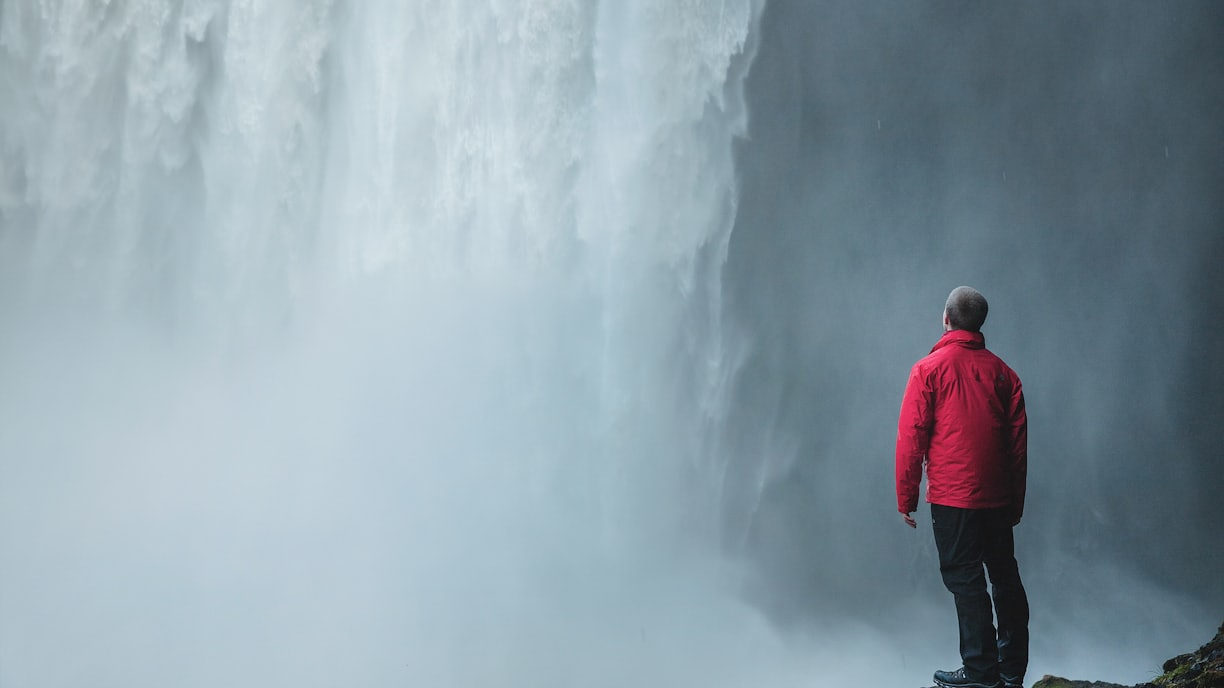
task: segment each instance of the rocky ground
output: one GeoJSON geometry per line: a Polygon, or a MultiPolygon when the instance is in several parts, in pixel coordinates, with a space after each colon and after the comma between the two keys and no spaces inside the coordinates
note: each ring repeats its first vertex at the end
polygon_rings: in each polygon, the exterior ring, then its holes
{"type": "Polygon", "coordinates": [[[1053,676],[1046,676],[1034,684],[1033,688],[1224,688],[1224,624],[1221,624],[1213,640],[1204,645],[1194,652],[1177,656],[1166,661],[1162,667],[1164,674],[1150,682],[1131,687],[1110,683],[1082,681],[1075,681],[1053,676]]]}

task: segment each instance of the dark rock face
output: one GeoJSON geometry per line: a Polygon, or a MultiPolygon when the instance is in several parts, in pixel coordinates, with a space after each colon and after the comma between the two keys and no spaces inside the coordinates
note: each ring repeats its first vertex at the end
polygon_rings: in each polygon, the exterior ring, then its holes
{"type": "MultiPolygon", "coordinates": [[[[1222,623],[1213,639],[1194,652],[1177,656],[1166,661],[1162,666],[1163,674],[1151,682],[1137,685],[1132,688],[1224,688],[1224,623],[1222,623]]],[[[1046,676],[1034,684],[1033,688],[1130,688],[1125,686],[1109,683],[1067,680],[1059,677],[1046,676]]]]}

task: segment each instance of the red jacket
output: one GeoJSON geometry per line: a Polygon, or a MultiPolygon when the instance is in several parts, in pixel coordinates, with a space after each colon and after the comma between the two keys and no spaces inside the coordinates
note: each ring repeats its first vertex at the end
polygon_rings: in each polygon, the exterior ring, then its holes
{"type": "Polygon", "coordinates": [[[901,406],[896,447],[896,487],[899,512],[915,512],[924,464],[928,478],[927,501],[934,504],[971,509],[1010,507],[1017,519],[1023,514],[1027,465],[1027,422],[1020,378],[999,358],[985,348],[983,334],[961,330],[947,331],[928,355],[912,367],[901,406]]]}

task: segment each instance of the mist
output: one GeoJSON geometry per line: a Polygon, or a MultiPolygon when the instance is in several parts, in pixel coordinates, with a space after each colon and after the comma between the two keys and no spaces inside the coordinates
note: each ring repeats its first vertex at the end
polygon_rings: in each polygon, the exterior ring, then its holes
{"type": "Polygon", "coordinates": [[[0,686],[311,685],[531,686],[912,684],[955,662],[955,614],[939,580],[930,530],[908,531],[894,514],[891,451],[904,372],[938,337],[941,301],[956,284],[974,284],[991,300],[986,340],[1024,379],[1031,420],[1030,504],[1017,544],[1035,615],[1032,672],[1137,681],[1219,623],[1224,546],[1209,517],[1223,485],[1209,431],[1224,413],[1211,388],[1223,360],[1210,315],[1220,311],[1221,12],[1208,5],[726,2],[318,2],[278,6],[226,2],[4,3],[0,13],[0,686]]]}

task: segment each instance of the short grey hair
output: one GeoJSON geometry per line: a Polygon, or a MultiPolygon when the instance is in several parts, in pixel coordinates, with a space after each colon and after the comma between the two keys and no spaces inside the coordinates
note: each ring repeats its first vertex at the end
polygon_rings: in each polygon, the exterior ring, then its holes
{"type": "Polygon", "coordinates": [[[945,305],[945,310],[950,326],[954,329],[979,332],[988,315],[988,304],[984,296],[976,290],[967,286],[959,286],[950,293],[945,305]]]}

